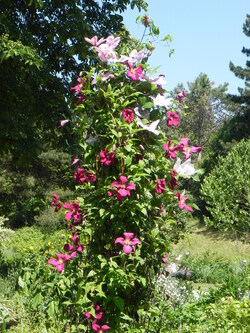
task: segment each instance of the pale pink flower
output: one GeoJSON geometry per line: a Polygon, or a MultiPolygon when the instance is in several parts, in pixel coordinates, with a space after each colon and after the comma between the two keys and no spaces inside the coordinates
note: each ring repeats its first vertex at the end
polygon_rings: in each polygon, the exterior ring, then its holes
{"type": "Polygon", "coordinates": [[[189,197],[185,197],[184,192],[181,194],[178,192],[176,194],[177,198],[178,196],[179,203],[179,207],[181,210],[184,209],[190,212],[193,212],[193,208],[192,207],[187,205],[185,202],[188,198],[189,197]]]}
{"type": "MultiPolygon", "coordinates": [[[[144,79],[148,82],[153,83],[153,84],[162,86],[163,85],[167,84],[166,80],[165,79],[165,75],[163,74],[161,74],[156,78],[147,77],[145,74],[144,79]]],[[[164,103],[165,105],[165,100],[164,103]]]]}
{"type": "Polygon", "coordinates": [[[62,127],[69,122],[71,121],[68,119],[64,119],[66,120],[60,120],[59,123],[60,127],[62,127]]]}
{"type": "Polygon", "coordinates": [[[98,42],[98,40],[97,36],[95,36],[90,39],[86,37],[84,38],[85,40],[86,41],[92,45],[94,46],[98,46],[105,42],[107,40],[103,38],[101,38],[98,42]]]}
{"type": "Polygon", "coordinates": [[[118,60],[118,62],[127,62],[132,64],[136,63],[141,62],[141,60],[145,57],[145,53],[144,50],[139,51],[139,52],[135,49],[130,52],[129,56],[121,55],[121,56],[118,60]]]}
{"type": "Polygon", "coordinates": [[[138,244],[139,245],[141,244],[140,240],[137,238],[133,238],[134,234],[129,232],[125,232],[123,233],[125,238],[121,237],[118,237],[115,241],[115,245],[119,243],[123,245],[123,249],[124,253],[128,255],[132,252],[133,248],[134,247],[138,244]]]}

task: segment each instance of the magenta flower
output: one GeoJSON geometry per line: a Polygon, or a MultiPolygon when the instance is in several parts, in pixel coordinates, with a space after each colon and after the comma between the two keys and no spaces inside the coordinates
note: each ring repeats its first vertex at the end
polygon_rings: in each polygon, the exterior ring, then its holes
{"type": "Polygon", "coordinates": [[[133,81],[137,81],[139,80],[139,76],[142,80],[144,76],[143,77],[142,68],[140,64],[138,67],[134,68],[132,64],[128,62],[127,64],[129,67],[128,71],[127,72],[127,76],[133,80],[133,81]]]}
{"type": "Polygon", "coordinates": [[[184,89],[182,91],[178,91],[177,94],[179,103],[180,101],[180,104],[185,96],[186,98],[186,93],[184,89]]]}
{"type": "Polygon", "coordinates": [[[134,246],[135,248],[136,244],[140,245],[141,243],[139,239],[137,238],[133,238],[134,234],[129,232],[125,232],[123,233],[125,238],[121,237],[118,237],[115,241],[115,246],[118,242],[119,243],[123,245],[123,249],[124,253],[128,255],[132,252],[134,246]]]}
{"type": "Polygon", "coordinates": [[[193,212],[193,208],[187,205],[186,204],[185,202],[188,198],[184,196],[184,191],[181,195],[178,191],[176,194],[177,198],[178,196],[179,203],[179,207],[181,210],[184,209],[190,212],[193,212]]]}
{"type": "Polygon", "coordinates": [[[162,257],[162,260],[161,260],[163,264],[167,264],[168,260],[168,259],[166,254],[165,253],[162,257]]]}
{"type": "Polygon", "coordinates": [[[128,123],[132,123],[130,122],[134,120],[134,114],[132,110],[127,108],[125,108],[122,113],[125,121],[128,123]]]}
{"type": "Polygon", "coordinates": [[[177,181],[175,177],[178,173],[174,170],[172,170],[170,171],[171,177],[171,178],[169,182],[169,186],[170,186],[172,190],[177,186],[178,186],[178,185],[177,181]]]}
{"type": "Polygon", "coordinates": [[[79,209],[79,204],[76,200],[73,205],[69,203],[66,203],[63,205],[66,210],[68,210],[70,211],[65,214],[65,220],[69,220],[74,219],[74,223],[76,224],[80,222],[82,219],[82,213],[79,209]]]}
{"type": "Polygon", "coordinates": [[[58,212],[61,208],[62,205],[61,204],[59,200],[59,196],[57,194],[53,194],[53,198],[51,203],[54,207],[55,205],[55,211],[58,212]]]}
{"type": "Polygon", "coordinates": [[[115,152],[113,151],[109,153],[106,147],[103,152],[103,150],[101,150],[100,155],[100,160],[101,164],[104,164],[105,166],[109,166],[114,164],[115,162],[115,152]]]}
{"type": "Polygon", "coordinates": [[[95,310],[95,316],[93,316],[90,312],[86,312],[84,313],[85,317],[89,320],[90,319],[95,319],[94,323],[95,321],[95,324],[97,320],[99,321],[103,321],[104,313],[100,311],[100,306],[98,304],[94,304],[93,306],[95,310]]]}
{"type": "Polygon", "coordinates": [[[88,182],[95,182],[96,180],[96,175],[92,172],[94,171],[89,170],[88,173],[88,182]]]}
{"type": "Polygon", "coordinates": [[[71,255],[66,254],[62,254],[58,253],[59,254],[56,254],[58,258],[58,260],[54,258],[49,259],[48,262],[50,264],[56,267],[57,271],[60,273],[64,270],[64,266],[67,261],[71,259],[71,255]]]}
{"type": "Polygon", "coordinates": [[[106,324],[101,326],[99,325],[94,321],[92,325],[92,328],[95,332],[100,333],[104,332],[111,329],[110,328],[107,324],[106,326],[106,324]]]}
{"type": "Polygon", "coordinates": [[[179,124],[179,115],[176,113],[168,111],[167,114],[167,126],[171,127],[174,126],[178,126],[179,124]]]}
{"type": "Polygon", "coordinates": [[[165,190],[165,186],[166,182],[165,179],[157,179],[157,183],[155,187],[155,189],[156,193],[160,194],[164,192],[165,190]]]}
{"type": "Polygon", "coordinates": [[[74,258],[76,256],[77,252],[82,253],[83,251],[83,245],[79,243],[79,238],[78,238],[76,233],[74,233],[72,239],[74,245],[70,244],[65,244],[64,246],[64,250],[70,253],[71,253],[71,258],[74,258]]]}
{"type": "Polygon", "coordinates": [[[136,188],[135,184],[132,183],[126,184],[127,180],[127,177],[123,176],[120,176],[120,182],[116,181],[114,181],[111,185],[111,187],[115,187],[117,189],[108,191],[108,196],[116,195],[118,200],[120,204],[122,203],[122,199],[127,196],[130,196],[130,191],[132,190],[136,190],[136,188]]]}
{"type": "Polygon", "coordinates": [[[87,179],[87,175],[86,177],[84,168],[78,168],[76,172],[75,171],[73,178],[74,176],[74,178],[78,184],[83,184],[87,179]]]}
{"type": "Polygon", "coordinates": [[[182,138],[180,142],[181,142],[180,147],[180,151],[182,151],[183,152],[185,156],[185,160],[186,160],[190,157],[192,153],[196,153],[201,151],[203,147],[201,146],[197,146],[199,147],[192,146],[188,147],[189,139],[190,138],[182,138]]]}
{"type": "Polygon", "coordinates": [[[172,144],[170,139],[166,139],[168,140],[168,143],[164,144],[164,151],[166,151],[165,157],[168,158],[170,158],[175,159],[176,157],[176,150],[178,151],[182,150],[182,146],[180,145],[178,145],[171,147],[172,144]]]}
{"type": "Polygon", "coordinates": [[[148,15],[146,15],[142,17],[142,23],[143,23],[145,27],[149,26],[150,22],[150,19],[148,15]]]}

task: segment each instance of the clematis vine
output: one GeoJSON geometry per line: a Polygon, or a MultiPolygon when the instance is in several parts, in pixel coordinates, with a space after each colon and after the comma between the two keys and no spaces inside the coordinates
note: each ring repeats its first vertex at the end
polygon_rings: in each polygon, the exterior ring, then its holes
{"type": "Polygon", "coordinates": [[[101,38],[98,42],[98,40],[97,36],[95,36],[90,39],[86,37],[84,39],[93,46],[98,46],[105,42],[107,40],[103,38],[101,38]]]}
{"type": "Polygon", "coordinates": [[[104,166],[109,166],[114,164],[115,162],[115,153],[114,151],[110,152],[109,153],[106,147],[104,150],[105,151],[101,150],[100,155],[100,163],[106,165],[104,166]]]}
{"type": "Polygon", "coordinates": [[[138,119],[137,117],[136,123],[137,121],[137,125],[143,128],[143,129],[155,134],[156,135],[158,136],[160,133],[157,129],[157,127],[160,121],[160,119],[157,120],[151,123],[144,124],[139,117],[138,119]]]}
{"type": "Polygon", "coordinates": [[[155,97],[151,97],[151,98],[153,101],[155,106],[164,107],[167,109],[168,109],[172,106],[173,102],[173,99],[171,98],[165,98],[163,95],[159,94],[155,97]]]}
{"type": "Polygon", "coordinates": [[[182,91],[178,91],[177,94],[179,103],[181,103],[184,97],[186,97],[186,93],[184,89],[182,91]]]}
{"type": "MultiPolygon", "coordinates": [[[[146,81],[156,85],[162,87],[162,85],[168,84],[167,83],[165,79],[165,75],[164,74],[160,74],[158,77],[154,78],[149,77],[145,75],[144,78],[146,81]]],[[[164,97],[164,103],[163,107],[166,103],[166,100],[164,97]]],[[[161,96],[163,95],[158,95],[161,96]]],[[[159,97],[158,98],[159,100],[159,97]]],[[[157,101],[156,102],[157,104],[157,101]]]]}
{"type": "Polygon", "coordinates": [[[51,203],[54,207],[55,205],[55,211],[58,212],[61,208],[62,205],[61,204],[59,200],[59,196],[57,194],[53,194],[53,198],[51,203]]]}
{"type": "Polygon", "coordinates": [[[139,53],[135,48],[134,51],[133,49],[129,55],[130,56],[121,55],[121,57],[117,60],[120,62],[127,62],[131,64],[137,63],[141,61],[145,56],[145,54],[144,50],[139,51],[139,53]]]}
{"type": "Polygon", "coordinates": [[[122,237],[118,237],[115,241],[115,245],[119,244],[118,243],[123,245],[123,250],[126,255],[129,255],[138,243],[139,246],[141,243],[139,239],[137,238],[133,238],[134,234],[129,232],[124,232],[124,238],[122,237]]]}
{"type": "Polygon", "coordinates": [[[124,119],[127,123],[131,123],[132,120],[133,122],[134,118],[134,114],[132,110],[127,108],[125,108],[122,112],[122,114],[124,118],[124,119]]]}
{"type": "Polygon", "coordinates": [[[171,127],[173,126],[177,127],[179,124],[179,115],[177,113],[168,111],[167,114],[167,126],[171,127]]]}
{"type": "Polygon", "coordinates": [[[102,82],[108,81],[107,80],[115,77],[113,73],[111,72],[106,72],[108,73],[103,74],[105,73],[99,73],[101,74],[97,75],[94,76],[92,81],[91,82],[92,85],[97,83],[98,79],[98,77],[101,81],[102,82]]]}
{"type": "Polygon", "coordinates": [[[165,186],[166,182],[165,179],[157,179],[157,183],[155,187],[155,189],[156,193],[160,194],[164,192],[165,190],[165,186]]]}
{"type": "Polygon", "coordinates": [[[79,239],[76,233],[74,233],[72,238],[73,244],[66,244],[64,245],[64,249],[65,251],[70,253],[71,254],[71,258],[74,258],[76,256],[77,252],[80,253],[84,252],[83,251],[83,245],[79,243],[79,239]]]}
{"type": "Polygon", "coordinates": [[[79,204],[76,200],[73,205],[69,203],[66,203],[63,205],[66,210],[68,210],[70,211],[65,214],[65,220],[69,220],[73,219],[75,225],[81,222],[82,218],[82,212],[83,211],[79,210],[79,204]]]}
{"type": "Polygon", "coordinates": [[[185,209],[186,211],[193,212],[193,208],[192,207],[187,205],[185,202],[188,198],[187,196],[186,198],[184,191],[181,195],[178,191],[176,194],[177,198],[178,196],[179,203],[179,207],[181,210],[185,209]]]}
{"type": "Polygon", "coordinates": [[[95,322],[93,322],[92,327],[92,328],[95,332],[100,333],[110,330],[111,328],[107,325],[106,324],[101,326],[99,325],[95,322]]]}
{"type": "Polygon", "coordinates": [[[172,170],[170,171],[171,177],[171,178],[169,182],[169,186],[170,186],[172,190],[177,186],[178,186],[178,185],[177,181],[175,177],[178,173],[174,170],[172,170]]]}
{"type": "Polygon", "coordinates": [[[87,177],[85,174],[85,172],[84,168],[81,168],[79,167],[76,172],[75,172],[73,176],[75,180],[78,184],[82,184],[86,181],[87,177]]]}
{"type": "Polygon", "coordinates": [[[128,62],[127,64],[129,68],[127,71],[127,77],[131,78],[134,82],[139,81],[139,78],[143,79],[144,77],[143,73],[142,72],[142,68],[140,64],[138,67],[134,68],[132,64],[128,62]]]}
{"type": "Polygon", "coordinates": [[[190,157],[192,153],[196,153],[201,151],[203,147],[201,146],[197,146],[199,147],[192,146],[188,147],[189,139],[190,138],[182,138],[180,142],[180,147],[181,147],[180,151],[184,153],[185,157],[185,161],[186,160],[190,157]]]}
{"type": "Polygon", "coordinates": [[[87,174],[88,172],[88,181],[89,183],[94,182],[96,182],[96,175],[92,172],[94,171],[88,170],[87,174]]]}
{"type": "Polygon", "coordinates": [[[108,192],[108,196],[116,195],[117,199],[120,205],[122,203],[122,199],[127,196],[130,196],[130,191],[132,190],[136,190],[136,188],[135,184],[132,183],[126,184],[127,180],[127,177],[123,176],[120,176],[120,182],[118,181],[114,181],[111,185],[111,187],[115,187],[117,189],[115,190],[109,190],[108,192]]]}
{"type": "Polygon", "coordinates": [[[174,170],[181,175],[187,177],[189,177],[196,173],[196,171],[194,166],[195,165],[191,163],[191,158],[187,159],[184,163],[181,164],[181,159],[178,157],[176,162],[173,167],[174,170]]]}
{"type": "Polygon", "coordinates": [[[170,158],[175,159],[176,157],[176,151],[180,150],[183,148],[180,145],[172,146],[172,143],[170,139],[167,139],[168,142],[165,144],[164,145],[164,151],[166,151],[165,157],[168,158],[170,158]]]}
{"type": "Polygon", "coordinates": [[[93,306],[95,310],[95,316],[93,316],[90,312],[86,312],[84,313],[85,317],[89,320],[90,319],[94,319],[96,323],[97,319],[99,321],[103,321],[104,314],[101,310],[100,312],[100,306],[98,304],[94,304],[93,306]]]}
{"type": "Polygon", "coordinates": [[[62,273],[63,272],[65,263],[69,260],[72,259],[71,255],[66,254],[62,254],[58,253],[59,254],[56,254],[58,259],[52,258],[48,260],[48,264],[50,264],[56,267],[57,271],[60,273],[62,273]]]}

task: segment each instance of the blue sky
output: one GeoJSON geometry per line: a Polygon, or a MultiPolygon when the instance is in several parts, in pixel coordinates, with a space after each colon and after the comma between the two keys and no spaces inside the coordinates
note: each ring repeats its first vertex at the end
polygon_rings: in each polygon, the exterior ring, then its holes
{"type": "MultiPolygon", "coordinates": [[[[191,82],[201,73],[206,73],[211,81],[215,81],[215,87],[225,82],[229,82],[228,92],[233,93],[237,93],[237,88],[244,85],[243,81],[236,78],[233,73],[229,70],[229,64],[230,60],[236,65],[245,66],[247,58],[241,51],[243,46],[249,47],[249,38],[244,34],[242,29],[247,13],[250,14],[250,4],[249,0],[183,0],[176,1],[171,0],[147,0],[149,16],[153,18],[155,25],[160,28],[160,37],[162,38],[168,34],[172,35],[173,39],[171,47],[175,49],[175,53],[169,58],[169,48],[157,44],[154,52],[149,62],[152,67],[161,66],[158,72],[166,75],[167,84],[166,88],[171,91],[178,83],[182,83],[186,86],[188,81],[191,82]]],[[[144,28],[136,23],[136,19],[138,15],[144,15],[144,11],[140,13],[136,10],[127,10],[124,15],[124,23],[134,37],[140,39],[143,33],[144,28]]]]}

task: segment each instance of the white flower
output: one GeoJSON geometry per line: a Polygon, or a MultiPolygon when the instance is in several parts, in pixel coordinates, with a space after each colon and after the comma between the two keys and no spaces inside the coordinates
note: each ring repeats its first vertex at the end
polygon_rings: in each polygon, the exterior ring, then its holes
{"type": "Polygon", "coordinates": [[[145,75],[144,74],[144,79],[147,81],[156,85],[163,85],[167,84],[166,79],[165,81],[165,76],[164,74],[160,74],[157,78],[152,78],[145,75]]]}
{"type": "Polygon", "coordinates": [[[148,131],[153,133],[158,136],[161,133],[156,129],[160,121],[160,119],[157,120],[151,123],[147,124],[143,124],[140,118],[137,118],[137,125],[138,125],[144,129],[148,131]]]}
{"type": "Polygon", "coordinates": [[[153,101],[155,106],[162,106],[166,108],[167,109],[168,109],[172,106],[173,102],[172,103],[173,99],[171,98],[165,98],[163,95],[159,94],[155,97],[151,97],[153,101]]]}
{"type": "Polygon", "coordinates": [[[140,118],[150,119],[149,118],[149,111],[144,109],[144,110],[140,107],[135,107],[134,110],[135,114],[140,118]]]}
{"type": "Polygon", "coordinates": [[[167,271],[171,274],[169,275],[173,275],[176,274],[179,268],[179,264],[178,266],[176,263],[172,263],[167,266],[167,271]]]}
{"type": "Polygon", "coordinates": [[[196,171],[194,166],[195,165],[191,163],[191,158],[190,158],[183,163],[181,165],[181,159],[179,158],[177,158],[177,160],[173,168],[175,171],[183,176],[189,177],[196,173],[196,171]]]}

